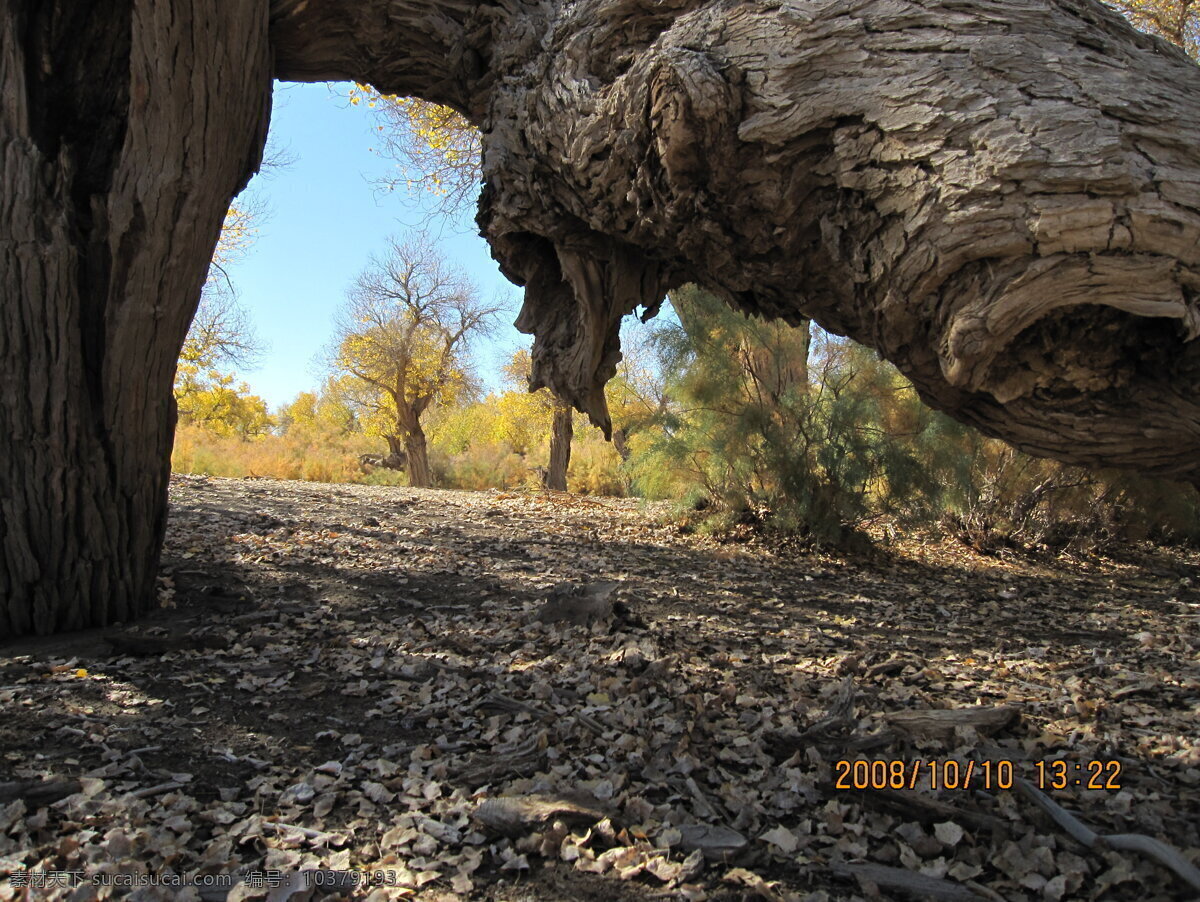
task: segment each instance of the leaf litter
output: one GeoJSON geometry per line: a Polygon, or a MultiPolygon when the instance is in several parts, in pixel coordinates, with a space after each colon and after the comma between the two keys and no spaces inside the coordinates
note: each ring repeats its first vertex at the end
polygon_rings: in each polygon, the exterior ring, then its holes
{"type": "Polygon", "coordinates": [[[1200,601],[1197,555],[1135,548],[1121,559],[990,559],[928,536],[885,542],[873,555],[848,558],[757,543],[730,545],[677,532],[650,505],[547,493],[456,492],[176,476],[160,586],[163,609],[137,623],[0,647],[0,899],[703,899],[829,900],[915,898],[1035,900],[1194,898],[1188,871],[1200,861],[1200,601]],[[1048,770],[1110,779],[1111,789],[1033,787],[1048,770]],[[1020,785],[1000,786],[1005,762],[1020,785]]]}

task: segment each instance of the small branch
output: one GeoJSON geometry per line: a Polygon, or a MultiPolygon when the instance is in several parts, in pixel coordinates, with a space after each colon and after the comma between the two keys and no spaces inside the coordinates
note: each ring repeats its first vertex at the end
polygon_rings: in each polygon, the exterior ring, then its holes
{"type": "Polygon", "coordinates": [[[881,889],[897,890],[918,899],[951,902],[974,902],[982,897],[965,885],[941,878],[930,877],[907,869],[871,864],[854,864],[835,863],[830,866],[835,875],[863,880],[874,884],[881,889]]]}
{"type": "Polygon", "coordinates": [[[175,781],[170,781],[164,783],[134,791],[126,794],[126,797],[136,799],[143,799],[163,794],[179,789],[183,788],[185,784],[175,781]]]}
{"type": "Polygon", "coordinates": [[[162,749],[162,745],[152,745],[149,746],[133,749],[124,753],[126,757],[134,756],[146,753],[158,751],[162,749]]]}
{"type": "Polygon", "coordinates": [[[50,780],[46,781],[21,781],[0,783],[0,803],[6,803],[18,799],[23,800],[31,811],[51,804],[81,791],[81,783],[75,780],[50,780]]]}
{"type": "Polygon", "coordinates": [[[280,834],[290,831],[297,833],[309,840],[329,844],[339,843],[343,839],[339,835],[286,823],[271,821],[260,821],[261,828],[280,834]]]}
{"type": "Polygon", "coordinates": [[[1178,850],[1152,837],[1139,834],[1116,834],[1102,835],[1097,833],[1027,781],[1017,776],[1015,783],[1017,790],[1033,802],[1064,831],[1083,846],[1098,849],[1110,848],[1115,850],[1136,852],[1155,860],[1172,871],[1195,890],[1200,891],[1200,870],[1186,860],[1178,850]]]}
{"type": "Polygon", "coordinates": [[[1004,897],[995,891],[972,880],[966,880],[963,885],[968,887],[973,890],[976,894],[993,902],[1007,902],[1004,897]]]}
{"type": "MultiPolygon", "coordinates": [[[[848,791],[864,804],[902,815],[906,818],[929,824],[947,821],[952,821],[973,830],[985,830],[995,833],[1008,833],[1008,823],[999,818],[983,813],[964,809],[941,801],[918,790],[869,789],[848,791]]],[[[826,796],[836,791],[832,784],[824,783],[819,786],[826,796]]]]}

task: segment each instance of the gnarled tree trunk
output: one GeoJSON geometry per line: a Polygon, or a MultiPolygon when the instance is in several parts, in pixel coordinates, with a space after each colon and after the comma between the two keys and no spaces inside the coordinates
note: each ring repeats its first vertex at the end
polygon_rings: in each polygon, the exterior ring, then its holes
{"type": "Polygon", "coordinates": [[[154,604],[156,568],[166,517],[166,495],[174,417],[171,387],[177,358],[230,197],[258,164],[269,110],[270,75],[266,9],[214,0],[7,0],[0,10],[0,472],[0,636],[68,630],[130,618],[154,604]]]}
{"type": "Polygon", "coordinates": [[[599,386],[616,365],[618,317],[683,280],[700,282],[749,310],[795,318],[799,313],[878,348],[912,378],[928,402],[1032,452],[1084,463],[1115,463],[1193,479],[1200,477],[1200,306],[1200,131],[1195,124],[1200,71],[1163,43],[1138,35],[1096,4],[1062,2],[942,3],[827,2],[709,6],[656,20],[639,49],[628,48],[632,27],[596,0],[551,25],[534,100],[506,92],[494,98],[484,142],[489,186],[480,220],[507,269],[528,282],[525,323],[536,331],[535,375],[606,424],[599,386]]]}
{"type": "Polygon", "coordinates": [[[403,441],[399,436],[393,435],[384,436],[389,448],[389,454],[381,460],[381,465],[387,468],[401,471],[406,469],[408,465],[408,458],[403,441]]]}

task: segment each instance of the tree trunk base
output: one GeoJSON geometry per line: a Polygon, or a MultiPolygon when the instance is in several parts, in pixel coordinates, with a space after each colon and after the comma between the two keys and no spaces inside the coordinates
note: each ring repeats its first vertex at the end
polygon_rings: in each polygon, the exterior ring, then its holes
{"type": "Polygon", "coordinates": [[[231,195],[245,183],[260,157],[271,96],[266,5],[244,4],[231,8],[214,0],[127,0],[113,3],[9,3],[0,11],[0,159],[0,181],[7,206],[0,225],[0,422],[6,445],[0,459],[0,635],[46,634],[129,620],[155,605],[158,555],[166,524],[169,462],[175,416],[171,389],[175,365],[231,195]]]}

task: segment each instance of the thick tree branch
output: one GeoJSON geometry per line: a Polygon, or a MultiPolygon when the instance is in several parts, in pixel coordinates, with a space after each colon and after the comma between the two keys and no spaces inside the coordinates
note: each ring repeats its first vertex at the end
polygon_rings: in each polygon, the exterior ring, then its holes
{"type": "Polygon", "coordinates": [[[877,348],[910,376],[927,402],[1033,452],[1076,462],[1120,464],[1196,479],[1199,465],[1200,307],[1200,75],[1182,53],[1133,29],[1091,0],[749,2],[732,6],[699,0],[586,0],[568,5],[380,0],[365,4],[276,1],[272,6],[278,74],[285,77],[348,75],[463,109],[483,130],[485,189],[479,221],[507,275],[527,287],[520,327],[536,333],[533,385],[546,385],[606,426],[602,387],[619,361],[618,320],[639,305],[654,307],[669,287],[695,280],[749,311],[797,320],[801,315],[877,348]]]}

